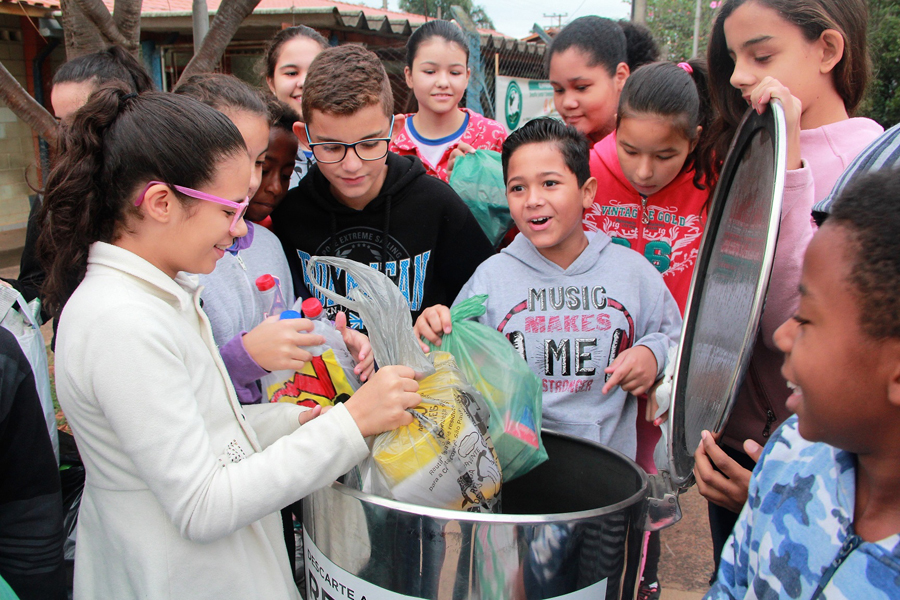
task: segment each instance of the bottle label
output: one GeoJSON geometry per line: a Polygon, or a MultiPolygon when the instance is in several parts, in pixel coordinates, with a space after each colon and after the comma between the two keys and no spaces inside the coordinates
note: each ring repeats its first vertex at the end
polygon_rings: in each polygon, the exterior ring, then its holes
{"type": "Polygon", "coordinates": [[[289,402],[312,408],[316,405],[329,406],[346,401],[352,394],[354,389],[331,348],[326,350],[321,356],[314,356],[301,371],[292,374],[285,379],[284,372],[268,374],[262,381],[269,402],[289,402]]]}

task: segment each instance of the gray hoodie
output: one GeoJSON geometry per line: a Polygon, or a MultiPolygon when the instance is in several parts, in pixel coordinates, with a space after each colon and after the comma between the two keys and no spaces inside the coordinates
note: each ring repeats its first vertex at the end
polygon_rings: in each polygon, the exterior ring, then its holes
{"type": "Polygon", "coordinates": [[[622,351],[636,345],[647,346],[656,357],[659,377],[663,373],[667,349],[679,341],[682,320],[677,305],[658,271],[640,254],[616,244],[603,232],[587,233],[589,245],[575,261],[565,270],[542,256],[528,239],[519,233],[511,245],[482,264],[462,289],[456,302],[478,294],[488,294],[486,314],[478,321],[505,333],[543,383],[543,427],[598,442],[634,458],[636,450],[636,400],[617,386],[606,395],[600,393],[606,378],[604,370],[622,351]]]}

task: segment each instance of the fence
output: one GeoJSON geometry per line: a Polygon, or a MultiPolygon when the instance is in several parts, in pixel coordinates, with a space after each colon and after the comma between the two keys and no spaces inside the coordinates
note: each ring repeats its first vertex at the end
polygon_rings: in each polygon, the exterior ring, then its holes
{"type": "Polygon", "coordinates": [[[495,113],[496,101],[496,75],[532,79],[544,79],[546,75],[544,69],[544,46],[540,44],[528,43],[502,38],[488,38],[487,43],[483,43],[481,49],[481,61],[484,71],[485,89],[482,93],[482,106],[485,116],[492,118],[498,118],[495,113]]]}

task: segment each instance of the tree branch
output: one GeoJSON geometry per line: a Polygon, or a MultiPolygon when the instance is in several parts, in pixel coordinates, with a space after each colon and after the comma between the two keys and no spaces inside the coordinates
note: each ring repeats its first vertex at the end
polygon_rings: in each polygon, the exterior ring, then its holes
{"type": "Polygon", "coordinates": [[[0,62],[0,99],[21,119],[48,142],[51,146],[55,146],[57,133],[57,123],[54,117],[29,94],[0,62]]]}
{"type": "Polygon", "coordinates": [[[61,0],[62,20],[67,61],[82,55],[103,50],[108,44],[101,37],[98,31],[83,13],[75,0],[61,0]]]}
{"type": "Polygon", "coordinates": [[[210,72],[215,68],[229,43],[245,18],[253,12],[260,0],[223,0],[205,38],[199,50],[190,61],[176,84],[176,88],[183,81],[195,74],[210,72]]]}
{"type": "Polygon", "coordinates": [[[127,39],[119,30],[109,11],[101,0],[75,0],[75,2],[84,14],[96,27],[99,32],[109,43],[119,45],[129,50],[134,51],[138,46],[137,42],[132,39],[127,39]]]}
{"type": "Polygon", "coordinates": [[[136,55],[139,47],[140,25],[140,17],[142,6],[142,0],[115,0],[113,16],[117,29],[125,39],[132,41],[134,45],[132,53],[136,55]]]}

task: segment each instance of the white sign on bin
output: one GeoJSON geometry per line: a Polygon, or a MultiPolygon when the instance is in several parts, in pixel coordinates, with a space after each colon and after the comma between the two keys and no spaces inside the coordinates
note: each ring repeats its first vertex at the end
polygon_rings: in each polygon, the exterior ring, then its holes
{"type": "MultiPolygon", "coordinates": [[[[376,586],[357,577],[342,569],[325,557],[304,531],[304,547],[307,571],[305,600],[424,600],[420,598],[396,593],[376,586]]],[[[607,584],[605,579],[578,591],[547,600],[594,600],[605,597],[607,584]]]]}
{"type": "Polygon", "coordinates": [[[548,116],[558,118],[560,114],[556,111],[553,99],[553,89],[549,81],[497,76],[495,94],[495,113],[497,121],[501,123],[509,133],[535,118],[548,116]]]}

